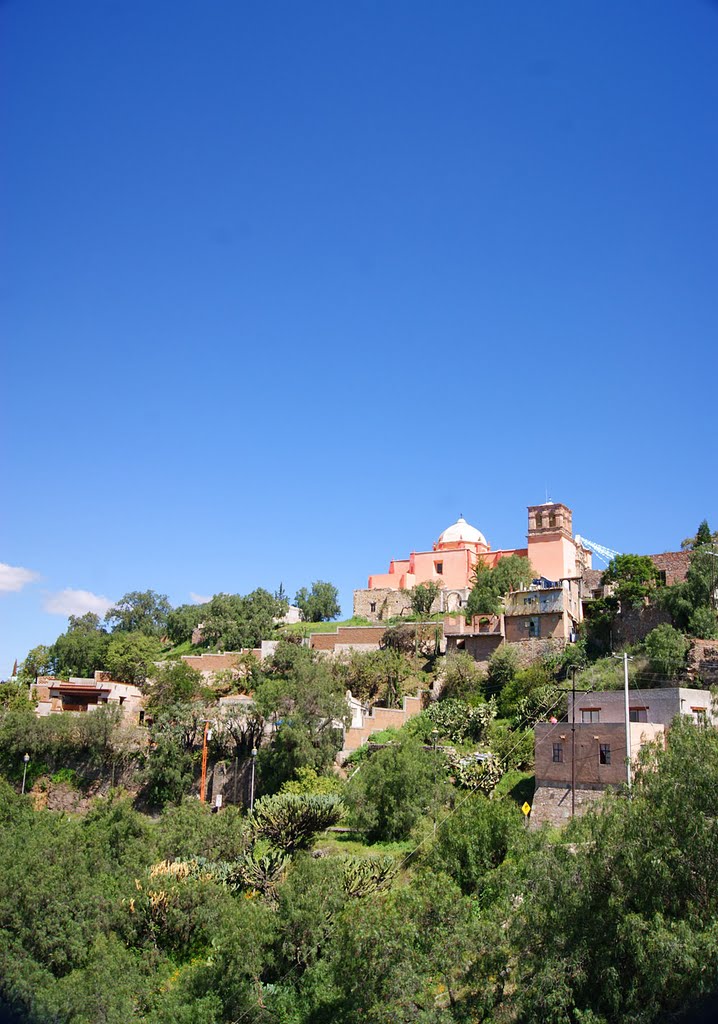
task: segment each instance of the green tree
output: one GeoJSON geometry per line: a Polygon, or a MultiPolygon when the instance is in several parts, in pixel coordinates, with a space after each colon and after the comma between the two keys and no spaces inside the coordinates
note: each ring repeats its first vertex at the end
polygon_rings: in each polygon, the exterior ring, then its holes
{"type": "Polygon", "coordinates": [[[704,545],[711,545],[718,541],[718,533],[713,533],[710,528],[707,520],[705,518],[699,525],[695,536],[689,537],[683,540],[681,544],[682,550],[694,550],[704,545]]]}
{"type": "Polygon", "coordinates": [[[99,619],[90,613],[81,617],[71,617],[67,631],[56,639],[50,650],[50,667],[55,675],[66,678],[72,676],[88,678],[93,676],[95,671],[107,668],[106,659],[111,636],[99,626],[99,619]]]}
{"type": "Polygon", "coordinates": [[[407,594],[414,614],[421,617],[428,618],[431,614],[433,606],[440,594],[441,590],[441,582],[431,580],[426,582],[418,584],[410,590],[406,592],[407,594]]]}
{"type": "Polygon", "coordinates": [[[420,817],[444,798],[447,784],[437,777],[437,758],[414,740],[407,739],[399,744],[393,744],[373,754],[351,778],[345,790],[345,799],[350,811],[350,819],[356,828],[365,832],[369,841],[406,839],[420,817]]]}
{"type": "Polygon", "coordinates": [[[537,574],[527,557],[516,555],[501,557],[492,572],[495,587],[499,595],[504,596],[511,592],[528,588],[537,574]]]}
{"type": "Polygon", "coordinates": [[[222,650],[237,651],[246,648],[252,649],[260,646],[262,640],[271,637],[275,629],[275,621],[284,614],[285,606],[264,589],[260,588],[245,596],[225,594],[216,594],[210,602],[202,606],[202,643],[222,650]]]}
{"type": "Polygon", "coordinates": [[[349,710],[341,680],[336,678],[329,665],[317,659],[315,651],[282,640],[267,667],[267,674],[255,689],[255,704],[261,716],[274,722],[275,730],[271,745],[260,750],[258,767],[261,786],[270,791],[275,791],[294,776],[297,769],[306,766],[313,767],[320,773],[331,764],[342,743],[342,725],[349,720],[349,710]]]}
{"type": "Polygon", "coordinates": [[[493,570],[480,560],[475,567],[472,579],[472,588],[467,602],[466,611],[467,620],[476,614],[498,614],[501,609],[501,598],[513,591],[527,588],[537,574],[528,559],[522,556],[512,555],[501,558],[493,570]]]}
{"type": "Polygon", "coordinates": [[[206,604],[185,604],[172,609],[167,615],[166,633],[173,644],[178,645],[191,640],[193,632],[202,620],[205,614],[206,604]]]}
{"type": "Polygon", "coordinates": [[[657,568],[648,556],[628,554],[614,556],[602,577],[602,586],[615,585],[614,595],[624,605],[632,607],[640,607],[656,588],[659,577],[657,568]]]}
{"type": "Polygon", "coordinates": [[[338,589],[331,583],[324,581],[315,581],[309,592],[305,586],[298,591],[295,597],[295,604],[300,610],[303,620],[310,622],[328,621],[337,617],[341,610],[338,601],[338,589]]]}
{"type": "Polygon", "coordinates": [[[155,716],[171,712],[178,705],[194,702],[202,697],[203,679],[202,674],[181,659],[164,662],[152,672],[152,683],[149,690],[146,706],[149,713],[155,716]]]}
{"type": "Polygon", "coordinates": [[[718,638],[718,616],[713,608],[706,606],[702,606],[695,609],[692,613],[689,620],[689,632],[694,636],[703,639],[714,639],[718,638]]]}
{"type": "Polygon", "coordinates": [[[482,794],[474,794],[464,800],[446,820],[438,831],[427,858],[429,864],[437,870],[446,872],[459,886],[466,896],[480,895],[486,878],[495,869],[500,866],[520,839],[524,825],[521,814],[515,805],[497,800],[490,800],[482,794]]]}
{"type": "Polygon", "coordinates": [[[23,681],[27,686],[32,683],[41,675],[48,675],[52,670],[52,656],[50,647],[43,645],[38,645],[29,651],[19,670],[19,679],[23,681]]]}
{"type": "Polygon", "coordinates": [[[518,670],[518,655],[514,646],[502,644],[492,654],[489,660],[487,677],[485,685],[486,696],[498,695],[502,689],[512,682],[518,670]]]}
{"type": "Polygon", "coordinates": [[[162,637],[166,634],[168,616],[171,610],[171,606],[166,595],[161,595],[151,590],[143,592],[131,592],[124,595],[117,604],[106,613],[105,620],[111,627],[113,632],[137,632],[149,636],[162,637]]]}
{"type": "Polygon", "coordinates": [[[122,631],[113,635],[108,645],[105,657],[105,666],[112,674],[113,678],[126,683],[142,685],[153,671],[153,664],[160,657],[161,647],[158,638],[140,632],[128,633],[122,631]]]}
{"type": "Polygon", "coordinates": [[[490,615],[499,613],[501,609],[500,597],[495,582],[492,570],[484,562],[477,562],[472,578],[472,588],[469,595],[465,611],[467,620],[476,615],[486,614],[490,615]]]}
{"type": "Polygon", "coordinates": [[[645,651],[648,656],[651,669],[668,679],[672,680],[683,671],[689,646],[687,639],[673,627],[665,623],[660,625],[650,632],[644,641],[645,651]]]}

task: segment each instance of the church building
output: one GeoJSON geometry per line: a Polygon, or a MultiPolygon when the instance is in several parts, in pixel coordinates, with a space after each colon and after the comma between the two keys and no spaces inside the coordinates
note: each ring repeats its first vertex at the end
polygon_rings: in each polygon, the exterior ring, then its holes
{"type": "Polygon", "coordinates": [[[527,547],[493,550],[481,531],[461,517],[442,532],[431,550],[412,552],[408,558],[391,560],[387,573],[369,575],[367,589],[354,591],[354,614],[376,621],[403,614],[410,610],[410,603],[406,593],[416,585],[432,581],[442,587],[434,611],[455,612],[464,606],[471,588],[471,578],[479,560],[493,569],[501,558],[513,555],[528,557],[538,577],[554,583],[578,579],[591,564],[591,552],[573,539],[572,512],[565,504],[551,502],[528,507],[527,547]]]}

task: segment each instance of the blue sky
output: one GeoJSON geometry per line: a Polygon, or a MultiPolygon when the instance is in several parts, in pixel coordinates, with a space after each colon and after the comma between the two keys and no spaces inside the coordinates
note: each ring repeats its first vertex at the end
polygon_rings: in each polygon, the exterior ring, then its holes
{"type": "Polygon", "coordinates": [[[349,615],[352,589],[412,549],[424,549],[461,511],[497,548],[524,543],[527,505],[551,496],[572,506],[576,530],[619,551],[674,549],[705,515],[718,528],[715,413],[718,255],[718,6],[703,0],[503,2],[189,2],[6,0],[0,5],[2,182],[0,201],[3,418],[0,607],[0,677],[36,643],[50,642],[65,628],[67,611],[151,587],[181,605],[198,595],[334,581],[349,615]]]}

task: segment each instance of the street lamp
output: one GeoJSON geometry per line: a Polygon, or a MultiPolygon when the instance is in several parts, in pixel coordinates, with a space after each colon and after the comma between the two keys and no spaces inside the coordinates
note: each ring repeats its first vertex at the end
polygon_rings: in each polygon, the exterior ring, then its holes
{"type": "Polygon", "coordinates": [[[27,753],[25,753],[23,758],[24,764],[22,784],[21,794],[25,793],[27,767],[30,760],[30,755],[27,753]]]}
{"type": "Polygon", "coordinates": [[[253,811],[254,801],[255,777],[255,770],[256,760],[258,753],[257,748],[253,747],[251,751],[251,777],[250,800],[250,812],[253,811]]]}

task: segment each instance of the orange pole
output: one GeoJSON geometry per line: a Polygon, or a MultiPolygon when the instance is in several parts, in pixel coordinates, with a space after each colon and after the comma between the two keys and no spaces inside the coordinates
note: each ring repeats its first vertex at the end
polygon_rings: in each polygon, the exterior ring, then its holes
{"type": "Polygon", "coordinates": [[[208,748],[207,747],[207,737],[209,722],[205,722],[203,738],[202,767],[200,801],[205,804],[206,800],[206,785],[207,763],[208,748]]]}

